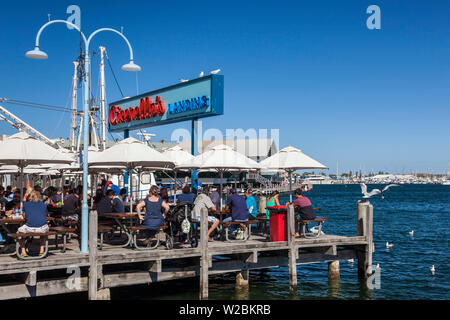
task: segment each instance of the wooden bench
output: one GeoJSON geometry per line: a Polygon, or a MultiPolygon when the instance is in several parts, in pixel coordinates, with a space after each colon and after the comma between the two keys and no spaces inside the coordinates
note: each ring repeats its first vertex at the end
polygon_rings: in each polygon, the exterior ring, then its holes
{"type": "Polygon", "coordinates": [[[19,259],[24,260],[33,260],[42,259],[46,257],[48,253],[48,237],[51,236],[56,236],[58,232],[50,231],[51,232],[43,233],[13,233],[9,235],[16,240],[16,255],[19,259]],[[31,256],[23,257],[21,256],[19,240],[23,239],[37,237],[45,237],[45,249],[43,254],[38,256],[31,256]]]}
{"type": "Polygon", "coordinates": [[[110,224],[104,223],[99,223],[97,232],[100,236],[100,239],[99,250],[103,250],[104,238],[105,233],[108,233],[113,231],[114,225],[109,223],[110,224]]]}
{"type": "Polygon", "coordinates": [[[61,226],[57,226],[53,227],[50,227],[50,231],[55,232],[56,232],[55,241],[56,248],[58,249],[59,241],[59,235],[61,235],[63,240],[63,247],[61,251],[62,252],[64,253],[66,250],[67,241],[71,234],[75,232],[77,230],[74,228],[67,227],[61,226]]]}
{"type": "Polygon", "coordinates": [[[221,224],[222,226],[225,231],[225,238],[227,242],[244,242],[248,240],[250,236],[251,230],[251,224],[252,224],[258,221],[256,220],[249,220],[245,222],[230,221],[228,222],[222,222],[221,224]],[[241,239],[237,239],[233,240],[229,239],[229,227],[232,225],[239,225],[243,230],[243,238],[241,239]]]}
{"type": "MultiPolygon", "coordinates": [[[[156,249],[159,245],[160,244],[159,233],[165,232],[163,231],[169,227],[166,225],[162,225],[164,226],[160,226],[158,230],[153,230],[155,231],[156,243],[150,246],[139,246],[138,243],[137,236],[140,231],[142,231],[149,230],[145,227],[141,226],[137,226],[129,227],[128,229],[131,233],[132,241],[134,248],[138,250],[151,250],[156,249]]],[[[173,247],[173,240],[171,236],[166,234],[166,248],[168,249],[172,249],[173,247]]],[[[151,239],[146,239],[148,240],[143,240],[146,241],[149,245],[151,240],[151,239]]]]}
{"type": "Polygon", "coordinates": [[[298,220],[296,217],[296,222],[299,223],[300,223],[301,231],[301,237],[302,235],[306,238],[316,238],[320,237],[322,228],[322,224],[328,220],[328,218],[326,217],[316,217],[315,219],[307,220],[298,220]],[[309,224],[310,223],[318,223],[318,233],[313,235],[309,234],[306,233],[306,228],[309,224]]]}

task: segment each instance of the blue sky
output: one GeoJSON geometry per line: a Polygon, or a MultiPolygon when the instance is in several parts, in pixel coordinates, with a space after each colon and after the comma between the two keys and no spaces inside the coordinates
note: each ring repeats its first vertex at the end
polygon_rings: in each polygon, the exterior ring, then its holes
{"type": "MultiPolygon", "coordinates": [[[[330,167],[330,173],[335,173],[338,160],[340,172],[361,169],[365,172],[382,170],[399,173],[422,172],[446,173],[450,159],[450,93],[448,89],[450,82],[450,22],[448,18],[450,2],[441,0],[419,1],[191,1],[41,1],[0,1],[0,97],[64,106],[70,106],[68,99],[74,60],[79,49],[79,36],[62,25],[49,27],[41,36],[41,49],[48,53],[50,59],[43,61],[26,59],[24,53],[33,48],[37,30],[49,19],[67,19],[66,8],[73,3],[81,7],[81,27],[86,35],[101,27],[123,28],[134,49],[136,62],[144,68],[138,75],[140,93],[177,83],[179,78],[196,78],[199,72],[220,68],[225,78],[225,115],[204,119],[203,129],[218,128],[224,132],[228,128],[280,128],[280,148],[291,144],[330,167]],[[376,3],[381,9],[381,30],[369,30],[366,26],[366,7],[376,3]]],[[[68,138],[70,130],[70,114],[3,104],[8,109],[48,136],[68,138]]],[[[119,69],[128,59],[127,47],[118,36],[105,33],[92,42],[91,48],[97,51],[100,44],[106,47],[121,88],[126,96],[136,95],[136,75],[119,69]]],[[[172,131],[178,127],[189,128],[191,123],[186,122],[147,130],[156,134],[155,140],[169,139],[172,131]]],[[[107,97],[110,102],[122,98],[107,67],[107,97]]],[[[96,55],[93,60],[92,90],[96,96],[99,59],[96,55]]],[[[0,133],[15,133],[6,123],[0,123],[0,133]]]]}

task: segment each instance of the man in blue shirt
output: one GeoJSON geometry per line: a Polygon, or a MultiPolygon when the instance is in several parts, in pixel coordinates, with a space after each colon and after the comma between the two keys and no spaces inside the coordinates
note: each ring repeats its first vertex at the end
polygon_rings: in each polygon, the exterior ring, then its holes
{"type": "MultiPolygon", "coordinates": [[[[223,222],[231,222],[229,221],[238,222],[247,222],[249,214],[248,211],[246,201],[244,197],[236,193],[236,189],[232,189],[230,192],[231,195],[228,197],[227,204],[225,210],[227,211],[231,210],[232,216],[223,220],[223,222]]],[[[234,232],[236,231],[233,225],[229,227],[234,232]]],[[[239,239],[239,235],[236,235],[236,238],[239,239]]]]}
{"type": "Polygon", "coordinates": [[[251,189],[247,189],[245,192],[246,199],[246,203],[249,214],[254,218],[256,218],[257,214],[257,204],[255,199],[252,194],[252,190],[251,189]]]}

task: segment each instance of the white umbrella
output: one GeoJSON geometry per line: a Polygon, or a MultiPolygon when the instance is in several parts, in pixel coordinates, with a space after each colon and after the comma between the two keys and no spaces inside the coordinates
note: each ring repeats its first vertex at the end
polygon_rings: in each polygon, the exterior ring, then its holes
{"type": "Polygon", "coordinates": [[[288,146],[272,156],[265,159],[259,163],[261,167],[265,170],[280,169],[287,171],[289,173],[290,195],[290,202],[292,202],[292,181],[291,176],[292,172],[296,170],[309,169],[329,169],[319,162],[313,159],[305,154],[300,150],[291,146],[288,146]]]}
{"type": "Polygon", "coordinates": [[[21,173],[21,207],[23,207],[23,171],[24,167],[34,164],[59,163],[70,163],[74,160],[69,156],[33,137],[24,132],[20,132],[0,142],[0,163],[17,165],[20,169],[21,173]]]}
{"type": "MultiPolygon", "coordinates": [[[[156,168],[163,169],[172,168],[176,165],[169,158],[156,150],[134,138],[130,137],[121,141],[104,151],[94,154],[89,160],[89,166],[115,165],[119,166],[123,166],[130,170],[129,178],[130,190],[130,194],[132,194],[132,183],[131,170],[137,167],[148,168],[156,168]]],[[[132,210],[132,202],[131,204],[131,212],[132,210]]]]}
{"type": "Polygon", "coordinates": [[[255,161],[236,151],[229,146],[222,144],[213,147],[209,150],[197,156],[193,159],[177,166],[177,168],[210,169],[218,171],[220,174],[220,194],[221,208],[222,206],[222,186],[223,172],[229,170],[247,170],[258,169],[260,168],[259,164],[255,161]]]}
{"type": "MultiPolygon", "coordinates": [[[[162,153],[167,156],[170,160],[174,162],[176,166],[188,161],[192,161],[194,157],[193,155],[186,151],[184,149],[177,145],[177,146],[172,147],[163,151],[162,153]]],[[[174,196],[174,202],[176,202],[176,190],[177,170],[174,170],[175,189],[174,196]]],[[[177,169],[179,168],[174,168],[177,169]]]]}

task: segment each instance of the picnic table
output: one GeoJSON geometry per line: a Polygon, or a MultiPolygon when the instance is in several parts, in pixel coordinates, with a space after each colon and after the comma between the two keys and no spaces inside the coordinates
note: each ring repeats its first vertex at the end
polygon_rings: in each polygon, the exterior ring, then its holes
{"type": "MultiPolygon", "coordinates": [[[[131,244],[132,240],[132,232],[130,229],[135,223],[138,217],[138,213],[104,213],[102,217],[108,218],[114,220],[115,224],[119,227],[119,230],[127,236],[127,240],[125,244],[119,245],[114,246],[116,247],[125,247],[131,244]]],[[[99,232],[101,236],[101,240],[100,247],[103,248],[103,234],[112,230],[114,228],[108,224],[103,224],[99,223],[99,232]]]]}

